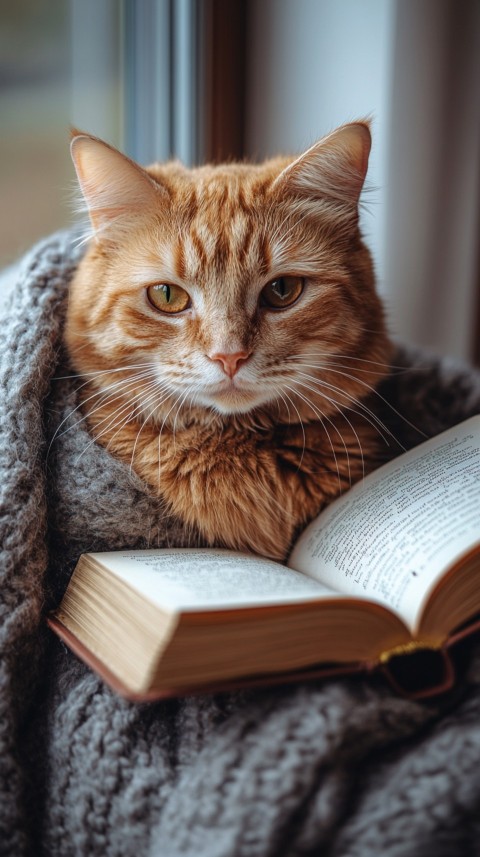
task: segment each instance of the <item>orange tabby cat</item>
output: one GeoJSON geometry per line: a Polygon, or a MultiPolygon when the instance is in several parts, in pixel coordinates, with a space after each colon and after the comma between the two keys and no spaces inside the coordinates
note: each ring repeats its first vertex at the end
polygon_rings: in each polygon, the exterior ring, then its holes
{"type": "Polygon", "coordinates": [[[366,173],[370,144],[368,124],[361,122],[341,127],[297,158],[278,158],[259,165],[233,164],[187,169],[175,162],[142,168],[100,140],[80,133],[74,135],[71,152],[95,233],[72,282],[65,341],[74,367],[89,382],[81,388],[84,413],[93,437],[133,469],[165,501],[167,510],[198,530],[208,543],[249,550],[283,559],[295,533],[327,503],[374,465],[381,439],[367,396],[387,370],[390,349],[381,306],[375,291],[371,260],[358,229],[358,201],[366,173]]]}

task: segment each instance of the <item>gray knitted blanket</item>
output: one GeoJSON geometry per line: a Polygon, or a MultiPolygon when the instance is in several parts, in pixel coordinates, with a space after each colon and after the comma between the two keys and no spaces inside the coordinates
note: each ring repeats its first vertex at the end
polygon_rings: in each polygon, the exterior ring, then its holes
{"type": "MultiPolygon", "coordinates": [[[[159,503],[127,468],[89,440],[76,408],[75,381],[53,379],[69,374],[62,355],[61,336],[68,282],[78,257],[68,234],[60,234],[35,247],[24,260],[9,310],[0,330],[1,378],[0,755],[0,855],[74,857],[176,857],[268,857],[323,854],[327,857],[434,857],[480,854],[480,656],[473,646],[461,684],[439,703],[421,704],[396,697],[380,678],[345,678],[316,683],[140,705],[119,699],[48,631],[44,615],[60,598],[78,555],[83,551],[183,544],[179,522],[162,520],[159,503]],[[50,437],[65,418],[59,433],[47,456],[50,437]]],[[[385,384],[382,392],[405,417],[431,435],[480,410],[480,376],[466,367],[400,350],[395,361],[406,367],[385,384]]],[[[404,422],[394,428],[407,447],[420,440],[404,422]]]]}

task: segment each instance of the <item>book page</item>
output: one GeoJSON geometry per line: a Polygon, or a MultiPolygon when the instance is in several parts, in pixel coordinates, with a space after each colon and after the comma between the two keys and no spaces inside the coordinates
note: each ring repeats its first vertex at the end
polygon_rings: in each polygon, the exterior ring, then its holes
{"type": "Polygon", "coordinates": [[[303,533],[290,556],[288,565],[306,573],[340,592],[379,601],[394,611],[414,630],[429,593],[447,568],[465,552],[480,543],[480,417],[475,417],[430,440],[377,470],[328,507],[303,533]]]}
{"type": "Polygon", "coordinates": [[[239,607],[280,604],[329,598],[338,598],[338,594],[319,582],[275,562],[252,554],[242,554],[234,551],[206,549],[153,549],[147,550],[94,553],[89,555],[112,571],[121,579],[159,606],[178,611],[234,608],[239,607]]]}

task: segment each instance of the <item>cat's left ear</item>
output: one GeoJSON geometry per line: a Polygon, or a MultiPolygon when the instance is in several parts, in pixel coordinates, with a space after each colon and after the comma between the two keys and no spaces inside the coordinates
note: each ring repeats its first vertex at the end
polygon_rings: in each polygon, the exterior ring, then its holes
{"type": "Polygon", "coordinates": [[[79,182],[93,227],[96,233],[103,232],[114,223],[118,224],[120,218],[144,211],[147,207],[157,204],[164,191],[139,165],[100,139],[90,135],[72,131],[71,153],[79,182]]]}
{"type": "Polygon", "coordinates": [[[370,130],[367,122],[356,122],[341,127],[319,141],[284,169],[274,182],[274,186],[286,190],[290,189],[297,194],[312,197],[325,197],[350,206],[357,205],[366,175],[371,144],[370,130]]]}

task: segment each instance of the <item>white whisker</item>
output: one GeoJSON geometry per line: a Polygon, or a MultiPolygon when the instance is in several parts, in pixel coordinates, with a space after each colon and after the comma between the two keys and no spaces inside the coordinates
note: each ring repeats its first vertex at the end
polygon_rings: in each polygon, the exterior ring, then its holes
{"type": "Polygon", "coordinates": [[[333,352],[311,351],[309,350],[301,354],[292,355],[290,359],[300,360],[302,361],[306,358],[321,357],[322,363],[318,366],[324,366],[326,361],[332,361],[336,364],[336,358],[343,360],[351,360],[357,362],[381,367],[385,369],[397,368],[400,369],[405,370],[405,366],[397,366],[393,364],[370,360],[353,355],[349,355],[337,352],[333,352]]]}
{"type": "MultiPolygon", "coordinates": [[[[372,386],[363,380],[343,371],[339,370],[330,369],[330,371],[357,382],[363,387],[376,396],[404,422],[420,434],[425,437],[427,436],[405,417],[381,394],[372,386]]],[[[341,388],[336,388],[336,392],[342,392],[344,395],[348,395],[339,389],[341,388]]],[[[384,426],[384,427],[394,438],[394,435],[384,426]]],[[[398,443],[398,441],[395,437],[396,442],[398,443]]],[[[371,413],[373,417],[373,412],[371,412],[371,413]]]]}
{"type": "Polygon", "coordinates": [[[377,415],[366,406],[364,402],[347,393],[342,389],[323,380],[302,372],[296,374],[298,374],[315,384],[339,394],[355,405],[356,407],[349,406],[317,390],[318,394],[334,404],[341,413],[346,409],[360,416],[378,432],[388,447],[389,444],[388,439],[383,432],[382,429],[391,436],[394,441],[400,445],[398,441],[390,430],[383,423],[377,415]],[[357,407],[362,409],[358,412],[357,407]],[[370,419],[367,414],[372,418],[370,419]]]}
{"type": "MultiPolygon", "coordinates": [[[[159,468],[160,470],[161,450],[161,439],[164,428],[168,417],[179,400],[182,394],[179,394],[175,401],[170,408],[164,418],[161,425],[158,437],[158,448],[159,468]]],[[[160,472],[159,474],[159,480],[160,478],[160,472]]]]}
{"type": "MultiPolygon", "coordinates": [[[[282,399],[287,411],[289,424],[291,424],[291,420],[290,409],[287,401],[283,395],[280,389],[277,385],[272,385],[277,396],[282,399]]],[[[280,407],[278,402],[277,405],[280,418],[280,407]]]]}
{"type": "MultiPolygon", "coordinates": [[[[332,398],[322,393],[315,388],[303,382],[296,381],[297,384],[308,389],[312,392],[320,395],[332,404],[343,418],[345,419],[356,439],[360,453],[362,465],[362,480],[365,476],[365,465],[362,445],[356,429],[346,415],[338,402],[332,398]]],[[[344,447],[346,454],[350,486],[352,484],[349,452],[342,435],[337,426],[327,417],[322,412],[322,416],[329,422],[339,435],[344,447]]],[[[346,408],[349,410],[354,410],[351,408],[346,408]]],[[[370,422],[366,417],[368,422],[370,422]]]]}
{"type": "Polygon", "coordinates": [[[181,408],[188,397],[192,389],[195,389],[190,385],[189,385],[180,400],[174,417],[172,429],[172,433],[174,445],[174,450],[176,453],[176,425],[178,416],[181,408]]]}
{"type": "Polygon", "coordinates": [[[140,364],[134,364],[117,367],[113,369],[105,369],[88,372],[84,372],[63,376],[56,376],[51,380],[65,380],[70,379],[90,377],[102,375],[106,375],[119,372],[129,371],[133,369],[142,369],[142,370],[158,368],[158,362],[153,361],[151,362],[144,362],[140,364]]]}
{"type": "MultiPolygon", "coordinates": [[[[155,397],[157,407],[159,403],[157,398],[159,390],[162,391],[157,381],[153,381],[143,389],[141,393],[134,394],[134,400],[139,399],[141,400],[134,406],[128,421],[136,417],[142,410],[147,402],[151,401],[155,397]],[[148,393],[147,399],[144,395],[148,393]]],[[[95,440],[97,440],[110,430],[115,423],[115,418],[118,412],[122,412],[131,408],[134,402],[128,401],[116,408],[114,412],[109,414],[100,421],[96,423],[95,428],[96,429],[108,420],[107,428],[100,433],[95,435],[95,440]]],[[[109,442],[118,434],[118,430],[112,437],[109,442]]],[[[100,407],[107,406],[106,402],[100,407]]],[[[114,401],[120,397],[115,397],[114,401]]],[[[123,425],[128,424],[124,421],[123,425]]]]}
{"type": "MultiPolygon", "coordinates": [[[[132,407],[132,403],[128,402],[123,407],[117,408],[114,414],[109,414],[101,421],[96,426],[96,428],[108,420],[108,423],[105,429],[101,432],[95,435],[86,446],[80,455],[77,459],[77,463],[90,446],[96,442],[115,426],[116,422],[116,415],[119,410],[124,411],[132,407]]],[[[143,401],[139,404],[137,404],[131,413],[122,421],[120,426],[109,441],[105,448],[107,448],[119,431],[127,425],[131,420],[135,418],[135,411],[140,412],[146,403],[143,401]]],[[[148,397],[148,401],[157,396],[157,391],[156,391],[148,397]]],[[[150,387],[154,387],[157,385],[154,381],[150,387]]],[[[158,406],[158,401],[155,405],[158,406]]]]}
{"type": "Polygon", "coordinates": [[[324,424],[323,419],[327,419],[340,436],[344,445],[347,456],[347,460],[349,475],[350,473],[350,466],[347,448],[339,431],[329,419],[317,408],[313,404],[310,400],[297,390],[292,390],[292,387],[287,387],[291,391],[305,402],[313,411],[317,416],[328,439],[330,445],[336,468],[340,492],[342,487],[341,483],[341,479],[338,461],[332,441],[328,430],[324,424]]]}
{"type": "MultiPolygon", "coordinates": [[[[86,419],[106,402],[100,401],[94,409],[86,414],[76,423],[60,433],[60,430],[67,420],[88,402],[97,397],[101,396],[105,397],[108,391],[117,390],[123,385],[123,389],[127,388],[132,385],[136,385],[138,381],[152,376],[150,370],[148,373],[138,375],[128,381],[121,380],[104,388],[99,389],[82,401],[68,413],[56,429],[48,447],[46,459],[48,459],[52,445],[59,437],[76,427],[80,423],[86,419]]],[[[89,382],[85,382],[84,384],[80,385],[80,390],[89,382]]],[[[120,396],[113,399],[114,402],[120,396]]],[[[107,395],[107,402],[109,398],[107,395]]]]}
{"type": "MultiPolygon", "coordinates": [[[[302,419],[300,414],[295,404],[288,394],[284,391],[286,397],[296,412],[299,420],[300,426],[302,431],[303,441],[303,445],[302,452],[299,464],[297,469],[300,470],[303,460],[305,452],[306,446],[306,439],[305,432],[302,419]]],[[[288,390],[292,388],[287,387],[288,390]]]]}

